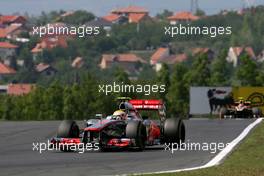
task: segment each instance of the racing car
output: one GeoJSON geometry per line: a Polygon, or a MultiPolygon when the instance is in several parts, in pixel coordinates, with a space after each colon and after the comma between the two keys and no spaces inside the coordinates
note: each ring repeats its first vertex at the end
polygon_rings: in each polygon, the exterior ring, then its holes
{"type": "Polygon", "coordinates": [[[96,118],[87,120],[86,126],[84,129],[80,129],[76,122],[72,120],[66,120],[62,121],[58,128],[57,137],[51,139],[52,145],[69,145],[88,144],[99,144],[100,151],[106,151],[110,149],[136,149],[140,151],[144,150],[146,146],[157,145],[161,145],[165,143],[177,143],[184,142],[185,138],[185,126],[181,118],[166,118],[165,105],[162,100],[140,100],[136,99],[132,100],[131,99],[122,97],[117,111],[105,118],[96,118]],[[140,110],[149,111],[156,111],[159,117],[159,121],[151,120],[146,116],[141,117],[140,110]]]}
{"type": "Polygon", "coordinates": [[[240,97],[238,101],[237,101],[232,105],[231,105],[228,107],[222,107],[220,111],[220,119],[227,118],[258,118],[262,116],[262,113],[260,108],[254,107],[251,106],[251,102],[250,101],[246,101],[242,98],[244,97],[240,97]]]}

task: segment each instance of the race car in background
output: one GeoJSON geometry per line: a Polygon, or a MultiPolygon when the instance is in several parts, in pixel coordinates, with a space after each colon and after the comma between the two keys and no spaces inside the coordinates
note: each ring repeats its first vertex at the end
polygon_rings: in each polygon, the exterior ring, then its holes
{"type": "Polygon", "coordinates": [[[262,112],[260,108],[254,107],[251,106],[251,102],[250,101],[246,101],[241,97],[240,96],[239,100],[234,103],[234,104],[227,107],[225,107],[221,108],[219,116],[220,116],[220,119],[229,118],[258,118],[262,116],[262,112]]]}
{"type": "Polygon", "coordinates": [[[166,143],[177,143],[184,142],[185,138],[185,127],[181,118],[166,118],[165,105],[162,100],[133,100],[123,97],[118,99],[120,102],[118,110],[105,118],[99,117],[87,120],[86,127],[80,130],[76,122],[72,120],[66,120],[62,121],[58,128],[57,137],[51,139],[52,145],[66,144],[75,145],[82,143],[85,144],[89,143],[93,144],[95,143],[99,144],[99,148],[103,151],[110,149],[115,149],[130,148],[137,149],[141,151],[144,150],[145,146],[154,145],[158,145],[166,143]],[[141,110],[148,111],[156,111],[159,117],[159,121],[150,120],[150,118],[146,116],[142,117],[139,111],[141,110]]]}

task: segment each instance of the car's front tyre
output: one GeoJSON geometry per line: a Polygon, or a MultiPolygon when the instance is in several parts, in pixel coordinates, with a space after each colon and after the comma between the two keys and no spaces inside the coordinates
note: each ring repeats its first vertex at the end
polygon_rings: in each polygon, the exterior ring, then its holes
{"type": "Polygon", "coordinates": [[[76,122],[72,120],[65,120],[63,121],[62,121],[58,128],[57,133],[57,137],[60,138],[78,138],[79,136],[79,128],[76,122]]]}
{"type": "Polygon", "coordinates": [[[126,137],[131,139],[135,139],[136,147],[141,151],[145,149],[146,132],[146,128],[141,121],[129,121],[126,127],[126,137]]]}
{"type": "Polygon", "coordinates": [[[183,122],[180,118],[168,118],[170,119],[166,119],[164,123],[164,139],[166,143],[175,143],[179,144],[184,142],[185,140],[185,126],[183,122]]]}

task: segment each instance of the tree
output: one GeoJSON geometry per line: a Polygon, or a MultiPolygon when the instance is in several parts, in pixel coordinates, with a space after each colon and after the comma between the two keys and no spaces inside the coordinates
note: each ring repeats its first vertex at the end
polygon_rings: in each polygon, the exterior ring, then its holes
{"type": "Polygon", "coordinates": [[[256,78],[256,83],[257,81],[256,86],[264,86],[264,72],[262,71],[261,70],[256,78]]]}
{"type": "Polygon", "coordinates": [[[6,96],[4,100],[3,115],[3,119],[7,120],[11,120],[12,118],[12,110],[13,108],[12,97],[7,96],[7,98],[6,96]]]}
{"type": "Polygon", "coordinates": [[[18,57],[19,59],[24,61],[24,66],[29,70],[33,70],[34,65],[32,55],[30,52],[29,48],[23,48],[20,52],[19,56],[18,57]]]}
{"type": "Polygon", "coordinates": [[[207,55],[203,54],[200,54],[195,58],[190,70],[188,72],[185,77],[187,83],[191,86],[208,86],[210,83],[210,63],[208,59],[207,55]]]}
{"type": "Polygon", "coordinates": [[[94,75],[88,74],[87,74],[82,81],[82,84],[80,84],[80,88],[75,87],[74,91],[74,95],[76,103],[76,108],[79,108],[80,114],[82,114],[82,117],[91,117],[97,112],[99,112],[104,113],[100,110],[104,107],[100,107],[96,106],[96,103],[101,100],[99,99],[98,98],[98,94],[105,96],[105,94],[100,92],[99,91],[99,82],[98,84],[97,79],[94,75]]]}
{"type": "Polygon", "coordinates": [[[17,61],[15,57],[13,56],[12,56],[9,58],[10,62],[10,67],[16,70],[17,70],[17,61]]]}
{"type": "MultiPolygon", "coordinates": [[[[115,67],[114,78],[114,82],[120,86],[127,85],[131,85],[131,81],[129,79],[128,75],[123,69],[119,67],[115,67]]],[[[133,96],[133,92],[129,92],[123,91],[123,93],[121,87],[119,92],[115,92],[116,97],[122,96],[126,96],[131,97],[133,96]]]]}
{"type": "Polygon", "coordinates": [[[63,17],[61,21],[65,23],[72,24],[80,25],[90,21],[94,19],[96,17],[91,13],[83,10],[80,10],[76,11],[71,15],[64,17],[63,17]]]}
{"type": "Polygon", "coordinates": [[[164,102],[165,100],[166,102],[166,94],[168,93],[168,89],[170,86],[170,72],[169,68],[167,64],[162,64],[162,66],[160,70],[157,75],[157,83],[161,85],[165,85],[166,91],[161,93],[160,94],[160,98],[165,98],[164,102]]]}
{"type": "Polygon", "coordinates": [[[165,10],[164,9],[162,13],[158,13],[156,16],[157,18],[162,19],[166,19],[168,17],[173,15],[173,12],[170,11],[166,9],[165,10]]]}
{"type": "Polygon", "coordinates": [[[100,49],[101,52],[109,51],[110,50],[117,47],[117,43],[112,39],[114,38],[109,38],[101,37],[97,39],[95,45],[96,45],[95,47],[99,49],[100,49]]]}
{"type": "Polygon", "coordinates": [[[63,115],[64,119],[74,119],[75,111],[76,110],[75,107],[76,107],[75,104],[75,100],[72,94],[72,92],[70,88],[68,87],[67,86],[64,90],[63,95],[63,115]]]}
{"type": "Polygon", "coordinates": [[[173,70],[171,80],[171,85],[169,88],[167,96],[166,94],[166,98],[168,101],[168,106],[169,114],[187,114],[188,112],[188,101],[189,94],[187,86],[188,86],[185,82],[184,78],[187,72],[188,71],[186,66],[182,63],[178,63],[180,64],[176,64],[173,70]]]}
{"type": "Polygon", "coordinates": [[[107,96],[104,95],[106,94],[96,92],[96,94],[94,94],[96,100],[98,100],[99,101],[95,101],[91,103],[90,102],[90,106],[92,103],[92,108],[94,109],[94,113],[93,115],[100,113],[105,114],[103,115],[108,115],[113,113],[113,110],[115,110],[117,106],[116,105],[114,102],[116,97],[112,94],[110,94],[107,96]]]}
{"type": "Polygon", "coordinates": [[[61,86],[56,82],[54,82],[45,92],[44,100],[45,104],[44,103],[46,111],[45,113],[49,119],[50,118],[51,120],[56,119],[62,119],[63,115],[63,90],[61,86]]]}
{"type": "Polygon", "coordinates": [[[245,15],[243,21],[243,23],[240,33],[239,37],[240,36],[239,40],[240,38],[240,44],[242,45],[251,46],[252,43],[253,45],[253,39],[254,39],[251,29],[251,25],[250,20],[251,20],[249,15],[245,15]]]}
{"type": "Polygon", "coordinates": [[[197,9],[196,13],[194,14],[197,16],[205,16],[206,15],[205,11],[204,11],[201,9],[197,9]]]}
{"type": "Polygon", "coordinates": [[[223,86],[228,85],[229,81],[229,79],[231,76],[230,70],[231,64],[227,63],[226,58],[227,54],[227,50],[222,50],[217,58],[213,61],[211,69],[211,75],[210,82],[212,86],[223,86]]]}
{"type": "Polygon", "coordinates": [[[24,118],[26,118],[32,120],[41,120],[48,119],[48,118],[44,113],[46,110],[44,104],[45,106],[45,102],[43,98],[44,97],[44,93],[45,89],[41,87],[38,86],[34,88],[34,90],[28,95],[21,97],[26,99],[25,102],[25,104],[23,110],[24,118]]]}
{"type": "Polygon", "coordinates": [[[19,37],[24,38],[30,38],[29,32],[25,31],[22,31],[19,35],[19,37]]]}
{"type": "Polygon", "coordinates": [[[128,75],[123,69],[119,67],[115,67],[114,76],[114,81],[116,81],[118,83],[131,84],[130,80],[129,79],[128,75]]]}
{"type": "Polygon", "coordinates": [[[257,64],[248,56],[247,55],[243,55],[240,59],[240,64],[237,69],[236,72],[236,78],[239,82],[240,84],[238,85],[243,86],[257,86],[257,82],[256,78],[259,76],[257,64]]]}
{"type": "Polygon", "coordinates": [[[52,53],[52,52],[46,49],[45,48],[42,52],[42,56],[40,58],[41,62],[47,63],[48,64],[53,62],[54,60],[52,53]]]}

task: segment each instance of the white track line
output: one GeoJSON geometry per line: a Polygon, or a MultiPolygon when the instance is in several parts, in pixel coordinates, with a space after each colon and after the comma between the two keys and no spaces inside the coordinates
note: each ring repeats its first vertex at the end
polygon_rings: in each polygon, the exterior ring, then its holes
{"type": "MultiPolygon", "coordinates": [[[[188,171],[200,169],[206,168],[214,166],[219,165],[228,154],[244,139],[253,128],[263,120],[263,118],[258,118],[244,129],[242,133],[230,143],[220,152],[211,160],[206,164],[201,166],[189,168],[180,169],[176,170],[160,171],[156,172],[140,173],[131,174],[133,175],[152,174],[172,173],[177,172],[188,171]]],[[[124,174],[124,176],[128,175],[132,175],[130,174],[124,174]]]]}

